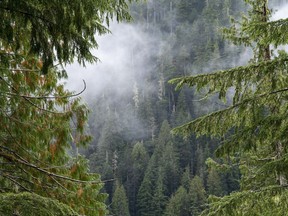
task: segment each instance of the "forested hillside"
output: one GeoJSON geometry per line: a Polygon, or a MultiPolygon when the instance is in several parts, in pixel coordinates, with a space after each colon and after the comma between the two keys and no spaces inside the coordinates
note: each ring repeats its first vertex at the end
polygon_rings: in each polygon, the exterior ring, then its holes
{"type": "MultiPolygon", "coordinates": [[[[207,207],[208,197],[212,195],[222,197],[240,189],[240,178],[239,159],[236,154],[231,157],[216,158],[214,153],[220,143],[220,139],[207,136],[196,137],[192,132],[189,137],[185,138],[171,134],[171,129],[208,113],[225,108],[233,102],[229,94],[230,90],[233,95],[233,89],[228,90],[226,102],[219,100],[220,94],[209,97],[205,96],[208,89],[204,89],[197,93],[192,89],[185,87],[180,91],[175,90],[175,86],[167,81],[177,77],[195,75],[217,70],[224,70],[248,63],[253,54],[253,49],[242,45],[235,45],[223,38],[221,29],[231,25],[230,18],[240,19],[242,14],[247,14],[250,7],[242,1],[236,0],[215,0],[211,1],[189,0],[152,0],[145,2],[131,4],[131,11],[134,21],[131,26],[141,32],[143,41],[137,45],[130,44],[127,67],[134,72],[124,78],[128,80],[125,90],[109,85],[94,94],[89,92],[86,97],[87,102],[92,110],[89,119],[89,130],[93,136],[92,144],[83,152],[90,161],[90,169],[101,174],[103,180],[107,180],[104,191],[109,194],[108,204],[112,215],[135,215],[139,216],[152,215],[198,215],[207,207]]],[[[283,5],[286,1],[273,1],[274,5],[283,5]]],[[[117,79],[112,81],[118,83],[117,79]]]]}
{"type": "Polygon", "coordinates": [[[217,216],[246,215],[282,216],[288,213],[288,138],[288,56],[287,52],[288,36],[288,0],[138,0],[85,0],[62,1],[54,0],[0,0],[0,215],[42,215],[52,215],[179,216],[210,215],[217,216]],[[85,76],[83,66],[87,67],[85,76]]]}

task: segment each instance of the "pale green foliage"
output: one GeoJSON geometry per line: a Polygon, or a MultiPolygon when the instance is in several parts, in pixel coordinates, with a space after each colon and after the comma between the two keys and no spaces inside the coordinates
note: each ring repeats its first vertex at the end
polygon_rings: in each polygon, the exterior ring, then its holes
{"type": "Polygon", "coordinates": [[[235,87],[235,92],[233,96],[233,104],[229,107],[199,118],[180,127],[174,130],[175,133],[183,134],[185,136],[189,135],[191,131],[195,131],[199,135],[205,135],[207,134],[220,137],[225,135],[231,127],[241,128],[252,125],[253,122],[263,120],[261,117],[261,111],[264,107],[270,103],[274,103],[275,99],[284,94],[287,90],[285,84],[287,81],[288,58],[286,54],[282,54],[281,56],[270,61],[253,64],[247,66],[243,66],[224,71],[219,71],[214,73],[174,79],[169,82],[176,83],[179,89],[185,84],[192,86],[197,86],[198,91],[199,90],[207,86],[208,88],[208,95],[214,93],[218,93],[220,99],[224,99],[228,97],[227,92],[231,87],[235,87]],[[263,90],[263,82],[268,79],[271,80],[263,90]],[[260,113],[255,114],[255,106],[260,112],[260,113]],[[215,125],[221,125],[221,127],[215,127],[215,125]],[[236,119],[241,119],[241,121],[237,121],[236,119]],[[277,85],[277,89],[273,88],[277,85]]]}
{"type": "Polygon", "coordinates": [[[288,192],[278,185],[273,187],[269,187],[258,191],[254,191],[250,190],[241,192],[236,192],[222,198],[215,197],[211,196],[209,200],[213,205],[208,209],[202,212],[201,216],[224,216],[239,215],[272,216],[279,216],[286,215],[287,213],[288,192]]]}
{"type": "Polygon", "coordinates": [[[221,178],[216,169],[210,168],[209,172],[208,170],[207,183],[207,193],[210,195],[221,196],[223,191],[222,186],[221,178]]]}
{"type": "Polygon", "coordinates": [[[187,191],[189,188],[190,183],[191,179],[190,172],[190,167],[188,167],[190,166],[186,167],[182,175],[181,180],[181,184],[187,191]]]}
{"type": "Polygon", "coordinates": [[[147,162],[147,158],[148,156],[143,144],[144,143],[138,142],[134,145],[131,155],[133,159],[133,161],[138,162],[140,164],[142,162],[147,162]]]}

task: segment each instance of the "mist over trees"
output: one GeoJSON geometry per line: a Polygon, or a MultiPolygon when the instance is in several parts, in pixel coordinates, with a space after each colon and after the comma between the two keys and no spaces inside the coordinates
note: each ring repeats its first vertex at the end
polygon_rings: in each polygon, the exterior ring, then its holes
{"type": "MultiPolygon", "coordinates": [[[[129,215],[200,215],[213,214],[213,210],[209,211],[209,207],[217,209],[217,205],[213,206],[213,201],[218,202],[218,198],[225,197],[223,204],[230,193],[251,189],[250,182],[257,170],[251,172],[252,167],[242,166],[246,162],[251,161],[255,154],[250,147],[244,157],[236,150],[228,156],[216,157],[215,150],[219,151],[223,148],[221,136],[209,137],[214,131],[226,137],[233,134],[233,128],[229,130],[224,120],[210,121],[195,133],[191,130],[177,131],[185,134],[186,138],[171,134],[171,129],[210,113],[219,111],[235,104],[235,88],[226,88],[222,93],[220,86],[226,84],[223,76],[215,77],[210,90],[202,84],[200,79],[207,72],[225,70],[253,63],[255,52],[253,48],[239,43],[233,44],[223,37],[221,29],[226,28],[227,33],[232,24],[230,20],[231,16],[240,21],[243,14],[249,15],[251,8],[247,2],[229,0],[225,1],[195,1],[175,0],[173,1],[150,1],[131,4],[131,13],[134,19],[133,24],[125,25],[119,30],[115,26],[114,47],[107,53],[118,54],[114,59],[104,57],[103,66],[95,68],[96,74],[105,69],[105,60],[110,65],[117,61],[120,65],[105,71],[112,74],[112,85],[103,85],[93,94],[88,92],[86,98],[92,110],[89,119],[89,129],[94,138],[87,150],[81,150],[90,161],[90,169],[101,174],[103,180],[116,179],[106,183],[104,189],[109,195],[107,203],[111,203],[111,212],[117,215],[113,207],[115,201],[114,194],[119,194],[119,186],[123,185],[127,199],[129,210],[129,215]],[[184,87],[184,83],[189,83],[190,79],[180,79],[182,91],[175,90],[176,84],[168,83],[172,78],[198,76],[201,89],[184,87]],[[131,33],[119,41],[117,31],[123,33],[125,27],[131,33]],[[120,49],[117,45],[120,41],[124,44],[120,49]],[[130,43],[126,49],[126,37],[130,43]],[[121,61],[126,66],[121,66],[121,61]]],[[[273,5],[280,8],[287,2],[274,0],[273,5]]],[[[227,113],[226,121],[236,122],[232,115],[230,120],[227,113]]],[[[234,209],[242,209],[240,204],[234,209]]],[[[237,192],[234,199],[239,198],[237,192]]],[[[258,180],[261,185],[264,180],[258,180]]],[[[244,110],[242,115],[248,114],[244,110]]],[[[277,178],[271,177],[271,181],[277,178]]]]}
{"type": "Polygon", "coordinates": [[[5,0],[0,2],[1,19],[0,42],[1,123],[0,130],[0,215],[27,215],[32,214],[67,215],[167,216],[222,215],[284,215],[287,211],[287,102],[287,53],[280,48],[287,43],[287,19],[280,19],[283,7],[288,4],[286,0],[245,0],[192,0],[100,1],[95,0],[81,1],[15,1],[5,0]],[[281,13],[273,18],[274,8],[278,8],[281,13]],[[133,21],[119,25],[113,21],[133,21]],[[88,67],[84,70],[78,67],[74,62],[88,67]],[[113,32],[104,38],[99,36],[109,33],[108,26],[113,32]],[[36,209],[30,203],[36,203],[36,209]]]}

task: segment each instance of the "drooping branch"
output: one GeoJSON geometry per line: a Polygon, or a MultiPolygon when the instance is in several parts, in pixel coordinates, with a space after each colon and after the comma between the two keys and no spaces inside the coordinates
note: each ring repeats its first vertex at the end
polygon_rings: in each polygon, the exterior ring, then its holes
{"type": "MultiPolygon", "coordinates": [[[[190,87],[196,86],[198,90],[199,90],[205,87],[209,87],[209,93],[219,92],[221,89],[226,91],[230,87],[234,87],[239,85],[242,83],[255,82],[260,81],[260,78],[270,73],[272,68],[273,68],[277,71],[276,69],[281,69],[285,68],[287,72],[288,64],[288,56],[280,57],[268,61],[251,64],[247,66],[240,66],[232,69],[226,70],[222,70],[207,74],[201,74],[194,76],[183,77],[170,80],[169,83],[176,84],[176,90],[181,89],[184,85],[188,85],[190,87]]],[[[283,71],[282,69],[278,71],[283,71]]]]}
{"type": "Polygon", "coordinates": [[[1,175],[6,178],[10,180],[12,182],[20,187],[26,191],[30,192],[31,193],[33,192],[27,188],[13,178],[9,175],[7,174],[2,173],[1,175]]]}
{"type": "MultiPolygon", "coordinates": [[[[18,96],[16,97],[21,97],[27,99],[35,99],[39,100],[46,99],[63,99],[75,97],[80,96],[86,89],[87,88],[85,80],[82,80],[84,85],[83,89],[79,92],[75,94],[72,94],[64,96],[34,96],[24,95],[8,92],[2,92],[0,93],[4,94],[9,97],[9,96],[13,97],[18,96]]],[[[1,76],[0,79],[2,79],[1,76]]]]}
{"type": "MultiPolygon", "coordinates": [[[[263,188],[256,190],[249,190],[240,192],[236,192],[222,198],[215,197],[211,198],[213,202],[207,206],[209,207],[201,213],[201,216],[211,216],[232,215],[236,212],[240,212],[246,215],[255,215],[259,213],[259,207],[260,207],[263,213],[263,208],[267,208],[268,212],[274,209],[278,208],[278,206],[287,202],[287,193],[288,193],[287,189],[288,185],[279,185],[275,186],[271,186],[263,188]],[[278,198],[279,202],[275,202],[273,199],[274,195],[278,198]],[[258,206],[265,201],[267,201],[266,206],[258,206]],[[274,205],[273,209],[271,205],[274,205]],[[259,201],[261,198],[262,202],[259,201]],[[279,197],[282,196],[282,199],[279,197]]],[[[281,213],[276,215],[282,215],[281,213]]]]}
{"type": "MultiPolygon", "coordinates": [[[[217,135],[221,134],[221,135],[225,134],[227,130],[231,128],[231,125],[226,125],[226,127],[224,127],[224,123],[222,128],[217,130],[217,128],[213,133],[212,129],[217,127],[217,126],[210,123],[214,121],[211,119],[222,119],[221,116],[225,114],[227,115],[232,114],[233,111],[236,112],[235,109],[242,107],[249,110],[248,105],[263,98],[288,91],[288,88],[285,88],[281,89],[257,95],[256,96],[245,99],[240,102],[233,105],[225,109],[220,110],[209,114],[205,116],[197,118],[197,119],[175,128],[172,131],[173,134],[177,134],[182,135],[186,137],[190,135],[192,131],[199,135],[203,135],[209,133],[212,135],[217,135]],[[203,128],[204,124],[206,126],[203,128]]],[[[227,116],[226,121],[232,122],[234,125],[235,123],[233,119],[232,116],[227,116]]]]}
{"type": "MultiPolygon", "coordinates": [[[[65,176],[56,174],[52,172],[46,170],[42,168],[37,166],[34,164],[30,163],[18,155],[17,154],[18,159],[14,156],[10,154],[8,154],[2,151],[0,151],[0,156],[1,156],[9,161],[12,161],[16,163],[21,164],[28,167],[32,168],[38,171],[43,173],[48,176],[57,178],[69,181],[76,183],[82,184],[83,183],[88,184],[86,183],[94,184],[98,184],[103,182],[101,181],[86,181],[75,179],[65,176]]],[[[14,155],[16,154],[14,151],[10,150],[8,151],[13,152],[14,155]]],[[[0,146],[0,148],[4,148],[3,146],[0,146]]],[[[8,148],[6,147],[5,147],[6,150],[8,148]]],[[[108,180],[106,181],[110,181],[112,180],[108,180]]]]}
{"type": "Polygon", "coordinates": [[[19,10],[14,8],[5,7],[1,7],[0,5],[0,10],[4,10],[8,11],[12,13],[16,13],[26,16],[42,20],[43,21],[45,21],[42,23],[47,23],[55,25],[55,23],[54,23],[50,20],[49,20],[42,16],[33,14],[26,11],[19,10]]]}
{"type": "Polygon", "coordinates": [[[4,79],[0,76],[0,80],[5,81],[3,82],[12,89],[15,93],[5,92],[4,94],[8,95],[9,96],[15,96],[23,98],[23,99],[31,105],[42,111],[47,112],[54,114],[58,114],[62,115],[66,113],[67,112],[57,112],[50,110],[45,109],[38,106],[38,105],[31,101],[31,99],[43,100],[44,99],[61,99],[75,97],[81,95],[86,89],[86,84],[85,80],[83,80],[84,86],[84,88],[78,93],[70,95],[62,96],[32,96],[22,95],[10,84],[4,79]]]}

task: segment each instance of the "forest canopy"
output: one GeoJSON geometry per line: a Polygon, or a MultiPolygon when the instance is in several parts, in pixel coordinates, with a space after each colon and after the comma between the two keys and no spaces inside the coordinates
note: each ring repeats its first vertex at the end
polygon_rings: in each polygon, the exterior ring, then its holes
{"type": "MultiPolygon", "coordinates": [[[[286,130],[287,54],[279,49],[287,43],[286,30],[286,19],[272,21],[271,17],[277,9],[283,12],[287,1],[257,1],[215,0],[211,1],[181,0],[161,1],[152,0],[132,5],[131,9],[135,22],[129,30],[130,35],[136,30],[149,38],[138,36],[142,42],[134,46],[129,37],[129,49],[124,55],[128,65],[124,69],[130,76],[125,76],[125,93],[117,92],[117,83],[105,86],[95,94],[87,95],[87,100],[92,108],[91,117],[88,122],[94,138],[85,155],[89,158],[91,169],[102,174],[103,179],[116,178],[118,183],[107,182],[104,187],[109,196],[108,201],[111,205],[111,212],[127,212],[126,206],[129,205],[129,214],[134,216],[157,215],[235,215],[245,214],[267,215],[284,213],[287,194],[285,189],[286,181],[286,130]],[[124,198],[119,200],[119,190],[124,198]],[[119,208],[118,203],[122,203],[123,209],[119,208]],[[143,46],[147,39],[149,46],[143,46]],[[172,128],[174,135],[169,134],[172,128]],[[144,64],[138,62],[140,58],[144,64]]],[[[122,69],[116,61],[117,73],[122,69]]]]}
{"type": "Polygon", "coordinates": [[[87,215],[106,215],[145,216],[240,215],[283,215],[287,210],[287,60],[287,52],[280,48],[287,44],[287,19],[272,20],[274,9],[284,7],[288,1],[280,0],[212,0],[154,0],[134,2],[121,0],[26,1],[1,0],[0,5],[0,162],[0,212],[30,215],[36,209],[44,215],[58,211],[64,214],[87,215]],[[110,48],[107,52],[112,65],[106,67],[99,83],[93,79],[83,82],[83,89],[78,92],[69,92],[62,81],[68,75],[64,68],[75,61],[82,66],[99,61],[91,52],[100,45],[97,37],[110,32],[109,26],[114,21],[130,21],[133,15],[134,22],[120,26],[119,40],[109,40],[110,48]],[[27,212],[29,204],[37,200],[37,208],[27,212]],[[90,80],[93,92],[84,93],[90,80]],[[102,87],[94,91],[97,82],[102,87]]]}

